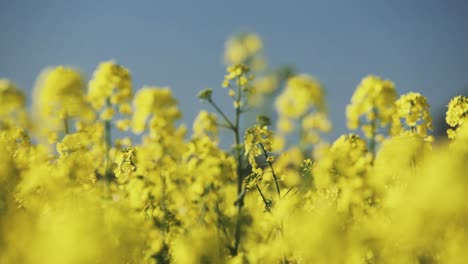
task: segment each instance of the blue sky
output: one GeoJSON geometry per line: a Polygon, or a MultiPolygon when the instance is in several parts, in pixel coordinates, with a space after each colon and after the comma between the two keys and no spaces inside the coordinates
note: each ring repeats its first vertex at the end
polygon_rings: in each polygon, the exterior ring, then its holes
{"type": "Polygon", "coordinates": [[[145,85],[170,86],[180,102],[186,124],[191,124],[197,111],[208,106],[200,103],[196,96],[199,90],[208,87],[215,88],[215,94],[219,104],[231,107],[229,99],[219,86],[225,73],[222,58],[224,43],[230,34],[240,31],[255,31],[264,39],[266,56],[271,65],[292,64],[299,72],[314,75],[326,86],[331,118],[335,128],[332,138],[346,131],[344,109],[361,78],[368,74],[376,74],[394,81],[400,94],[410,91],[420,92],[429,98],[434,113],[443,111],[450,98],[468,90],[468,2],[462,0],[440,1],[435,0],[349,1],[205,1],[48,1],[14,1],[0,0],[0,77],[10,78],[26,91],[30,90],[38,74],[43,67],[63,64],[78,67],[88,78],[100,61],[114,59],[132,70],[135,88],[145,85]]]}

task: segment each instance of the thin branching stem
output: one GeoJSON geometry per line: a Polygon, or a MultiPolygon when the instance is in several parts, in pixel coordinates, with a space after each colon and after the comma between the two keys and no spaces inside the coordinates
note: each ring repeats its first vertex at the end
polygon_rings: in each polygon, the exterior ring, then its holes
{"type": "Polygon", "coordinates": [[[236,126],[231,122],[227,116],[222,110],[223,109],[219,108],[217,104],[211,99],[211,98],[207,100],[215,109],[223,118],[229,126],[229,128],[233,130],[234,131],[236,130],[236,126]]]}
{"type": "Polygon", "coordinates": [[[265,207],[265,208],[267,211],[267,212],[271,213],[270,206],[269,202],[267,200],[262,191],[258,185],[259,184],[255,184],[256,188],[260,194],[261,197],[264,203],[265,207]]]}
{"type": "Polygon", "coordinates": [[[259,144],[263,152],[267,162],[268,163],[272,173],[275,184],[276,190],[279,198],[281,198],[281,193],[278,181],[277,176],[274,170],[272,162],[268,159],[269,157],[269,155],[265,148],[263,144],[259,143],[261,144],[259,144]]]}
{"type": "Polygon", "coordinates": [[[237,199],[235,203],[237,207],[237,220],[235,229],[235,233],[234,244],[231,248],[231,253],[233,256],[237,255],[240,243],[241,237],[241,230],[242,218],[241,214],[244,203],[245,190],[243,190],[243,180],[244,178],[242,174],[242,157],[240,135],[240,118],[242,111],[240,105],[242,98],[242,87],[238,82],[237,89],[237,96],[235,102],[235,120],[233,123],[220,107],[210,98],[206,99],[221,116],[227,124],[227,128],[231,129],[233,131],[235,144],[234,149],[235,154],[237,161],[237,199]]]}
{"type": "Polygon", "coordinates": [[[292,186],[291,186],[283,196],[284,199],[288,194],[289,194],[291,190],[295,188],[295,185],[294,185],[292,186]]]}

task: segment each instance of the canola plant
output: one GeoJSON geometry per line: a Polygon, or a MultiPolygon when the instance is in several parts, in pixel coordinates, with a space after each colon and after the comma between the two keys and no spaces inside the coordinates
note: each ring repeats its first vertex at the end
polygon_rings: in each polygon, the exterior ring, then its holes
{"type": "Polygon", "coordinates": [[[134,89],[130,71],[113,60],[100,63],[88,83],[75,68],[60,66],[46,69],[38,77],[31,99],[31,111],[27,110],[25,95],[12,81],[0,79],[0,217],[0,263],[329,263],[464,263],[468,246],[468,127],[468,98],[458,95],[448,103],[446,120],[450,128],[445,139],[431,137],[432,123],[427,98],[415,92],[399,95],[393,82],[374,75],[363,77],[346,109],[348,128],[356,133],[343,135],[330,144],[322,136],[333,128],[328,116],[324,88],[315,77],[294,72],[291,68],[270,69],[264,57],[262,39],[252,32],[232,36],[226,43],[224,59],[228,67],[219,89],[204,89],[197,95],[206,107],[195,119],[191,130],[177,121],[183,116],[170,88],[151,86],[134,89]],[[222,149],[219,134],[221,129],[232,135],[232,149],[222,149]],[[211,95],[222,92],[232,98],[232,105],[219,105],[211,95]],[[254,122],[247,122],[253,113],[261,113],[254,122]]]}

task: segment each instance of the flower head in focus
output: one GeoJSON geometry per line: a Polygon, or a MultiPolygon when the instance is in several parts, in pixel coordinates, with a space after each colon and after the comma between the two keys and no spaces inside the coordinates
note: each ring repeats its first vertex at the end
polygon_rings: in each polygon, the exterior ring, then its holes
{"type": "Polygon", "coordinates": [[[253,172],[258,173],[256,174],[261,174],[261,169],[259,169],[256,159],[257,157],[266,154],[263,152],[268,152],[272,151],[272,140],[273,132],[268,129],[267,125],[255,124],[254,126],[247,129],[245,133],[244,139],[245,149],[245,156],[247,156],[249,161],[253,168],[252,167],[253,172]]]}
{"type": "Polygon", "coordinates": [[[447,132],[449,138],[454,139],[456,135],[456,132],[459,126],[463,125],[468,118],[468,98],[463,96],[456,96],[450,101],[448,105],[448,109],[446,115],[446,123],[453,128],[448,129],[447,132]]]}
{"type": "Polygon", "coordinates": [[[393,135],[401,135],[406,133],[413,134],[417,134],[423,136],[427,136],[428,131],[432,129],[432,119],[429,110],[429,105],[426,98],[419,93],[409,92],[409,93],[402,95],[395,103],[396,110],[395,111],[392,118],[393,119],[392,126],[391,130],[393,135]]]}

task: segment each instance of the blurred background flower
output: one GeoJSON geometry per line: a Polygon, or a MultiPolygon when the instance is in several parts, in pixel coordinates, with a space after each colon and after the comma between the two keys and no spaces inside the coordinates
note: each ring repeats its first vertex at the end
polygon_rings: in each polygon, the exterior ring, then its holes
{"type": "MultiPolygon", "coordinates": [[[[298,71],[316,76],[326,89],[330,120],[336,125],[329,137],[333,139],[346,132],[345,108],[355,88],[366,74],[374,74],[393,81],[400,95],[415,90],[426,96],[434,118],[435,133],[445,134],[444,117],[447,102],[453,97],[468,92],[468,43],[467,18],[468,2],[464,1],[402,0],[379,2],[367,0],[342,2],[323,1],[265,2],[238,1],[227,3],[217,1],[189,2],[184,3],[149,1],[134,2],[122,1],[60,1],[54,0],[30,1],[1,1],[0,6],[0,28],[2,35],[0,46],[0,77],[6,77],[29,92],[34,85],[35,78],[44,66],[71,65],[83,71],[87,81],[91,78],[97,62],[114,59],[134,72],[133,80],[135,89],[148,85],[170,86],[180,103],[184,123],[192,123],[202,106],[194,97],[204,87],[219,87],[224,69],[223,63],[251,59],[252,54],[261,53],[254,63],[258,68],[266,67],[274,69],[281,65],[292,64],[298,71]],[[236,32],[253,32],[258,34],[232,34],[236,32]]],[[[214,93],[214,99],[221,104],[231,104],[231,100],[220,93],[214,93]]],[[[278,81],[271,77],[256,89],[268,89],[278,81]]]]}

